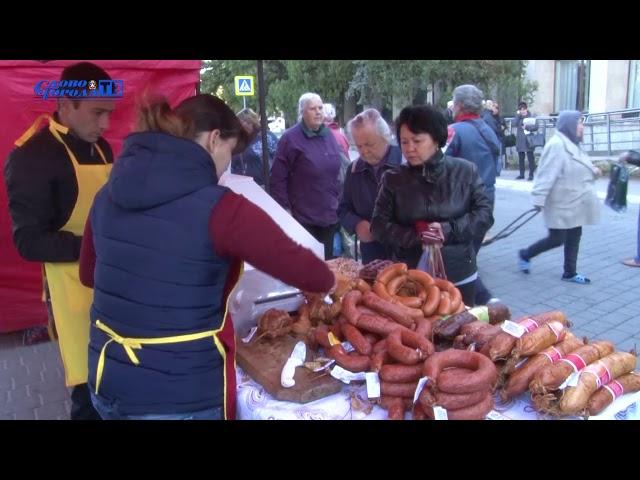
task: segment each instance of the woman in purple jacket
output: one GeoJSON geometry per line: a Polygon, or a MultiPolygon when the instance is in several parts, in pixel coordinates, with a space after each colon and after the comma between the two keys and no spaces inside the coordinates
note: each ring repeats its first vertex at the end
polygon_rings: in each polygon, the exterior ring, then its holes
{"type": "Polygon", "coordinates": [[[333,258],[333,237],[339,226],[337,212],[341,188],[339,178],[341,163],[341,150],[329,128],[324,123],[323,101],[318,94],[305,92],[299,99],[299,122],[285,132],[278,143],[270,180],[270,191],[273,198],[289,212],[313,236],[324,245],[325,259],[333,258]]]}

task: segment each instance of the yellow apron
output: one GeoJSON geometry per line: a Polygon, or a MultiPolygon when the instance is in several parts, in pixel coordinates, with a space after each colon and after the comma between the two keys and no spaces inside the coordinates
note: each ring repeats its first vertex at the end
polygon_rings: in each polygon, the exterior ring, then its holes
{"type": "MultiPolygon", "coordinates": [[[[65,383],[69,387],[88,382],[88,354],[90,315],[90,309],[93,299],[93,290],[82,285],[79,279],[79,262],[44,263],[46,274],[65,373],[65,383]]],[[[61,137],[60,133],[67,134],[68,128],[58,123],[48,115],[42,115],[34,123],[15,143],[19,147],[37,131],[41,122],[45,119],[49,119],[49,129],[52,134],[65,148],[74,168],[78,186],[78,195],[76,204],[68,221],[60,230],[68,231],[78,236],[82,236],[92,203],[97,192],[107,181],[111,167],[107,162],[104,154],[97,144],[94,144],[104,164],[84,165],[78,163],[77,158],[61,137]]]]}
{"type": "Polygon", "coordinates": [[[123,337],[114,331],[100,320],[96,320],[95,326],[110,338],[102,347],[97,365],[95,394],[98,395],[104,369],[106,349],[112,342],[116,342],[123,347],[131,362],[137,366],[140,362],[134,350],[141,349],[143,345],[156,345],[187,342],[211,337],[223,360],[224,419],[235,418],[235,371],[236,367],[235,358],[235,338],[233,324],[228,321],[228,306],[230,299],[230,293],[234,289],[243,273],[243,265],[241,265],[235,281],[231,280],[231,287],[226,296],[222,323],[220,328],[196,333],[165,337],[147,338],[139,338],[123,337]],[[219,337],[227,333],[226,343],[224,338],[219,337]],[[228,361],[230,356],[233,363],[228,361]]]}

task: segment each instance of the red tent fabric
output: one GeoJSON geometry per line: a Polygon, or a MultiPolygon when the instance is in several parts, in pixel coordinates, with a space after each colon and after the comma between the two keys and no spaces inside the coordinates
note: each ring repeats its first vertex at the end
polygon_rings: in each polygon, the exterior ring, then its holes
{"type": "MultiPolygon", "coordinates": [[[[123,139],[131,130],[135,117],[135,104],[143,92],[165,95],[173,106],[196,92],[201,64],[199,60],[178,61],[168,60],[127,60],[91,61],[106,70],[113,79],[124,80],[124,98],[117,100],[116,109],[111,118],[110,127],[105,136],[110,143],[116,157],[121,150],[123,139]]],[[[13,244],[3,167],[0,171],[0,334],[47,323],[46,311],[41,300],[42,289],[40,264],[22,261],[13,244]]],[[[39,114],[55,112],[56,104],[55,99],[42,100],[34,95],[34,87],[39,80],[58,80],[63,68],[79,61],[58,60],[43,62],[42,61],[0,61],[0,164],[4,167],[5,160],[13,147],[13,143],[32,123],[39,114]]]]}

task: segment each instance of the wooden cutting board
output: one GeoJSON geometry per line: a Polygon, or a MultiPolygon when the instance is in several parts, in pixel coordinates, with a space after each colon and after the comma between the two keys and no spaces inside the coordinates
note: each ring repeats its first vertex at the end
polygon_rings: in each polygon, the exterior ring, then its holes
{"type": "MultiPolygon", "coordinates": [[[[275,339],[262,339],[245,344],[238,339],[236,351],[236,360],[238,365],[255,381],[261,385],[270,395],[279,400],[300,403],[307,403],[339,392],[344,384],[327,374],[321,376],[303,367],[296,368],[294,377],[295,385],[289,388],[282,387],[280,379],[282,370],[294,347],[298,340],[288,335],[275,339]]],[[[307,349],[307,361],[313,360],[313,354],[307,349]]]]}

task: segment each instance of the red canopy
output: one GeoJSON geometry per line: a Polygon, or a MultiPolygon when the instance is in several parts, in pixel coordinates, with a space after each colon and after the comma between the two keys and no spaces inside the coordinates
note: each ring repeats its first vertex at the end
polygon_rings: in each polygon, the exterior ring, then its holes
{"type": "MultiPolygon", "coordinates": [[[[91,61],[106,70],[113,79],[124,80],[124,97],[116,102],[116,110],[111,117],[110,127],[105,136],[112,146],[115,156],[119,155],[124,137],[131,131],[134,119],[136,101],[143,92],[147,91],[152,94],[163,94],[173,106],[196,92],[201,64],[199,60],[178,61],[166,60],[111,60],[107,61],[91,61]]],[[[32,326],[46,323],[46,312],[42,302],[41,267],[38,263],[22,261],[13,244],[3,167],[0,171],[0,333],[24,329],[32,326]]],[[[34,87],[39,80],[58,80],[63,68],[78,61],[57,60],[48,62],[34,61],[0,61],[0,161],[2,166],[13,147],[13,143],[32,123],[40,114],[53,112],[56,107],[55,99],[42,100],[34,96],[34,87]]]]}

